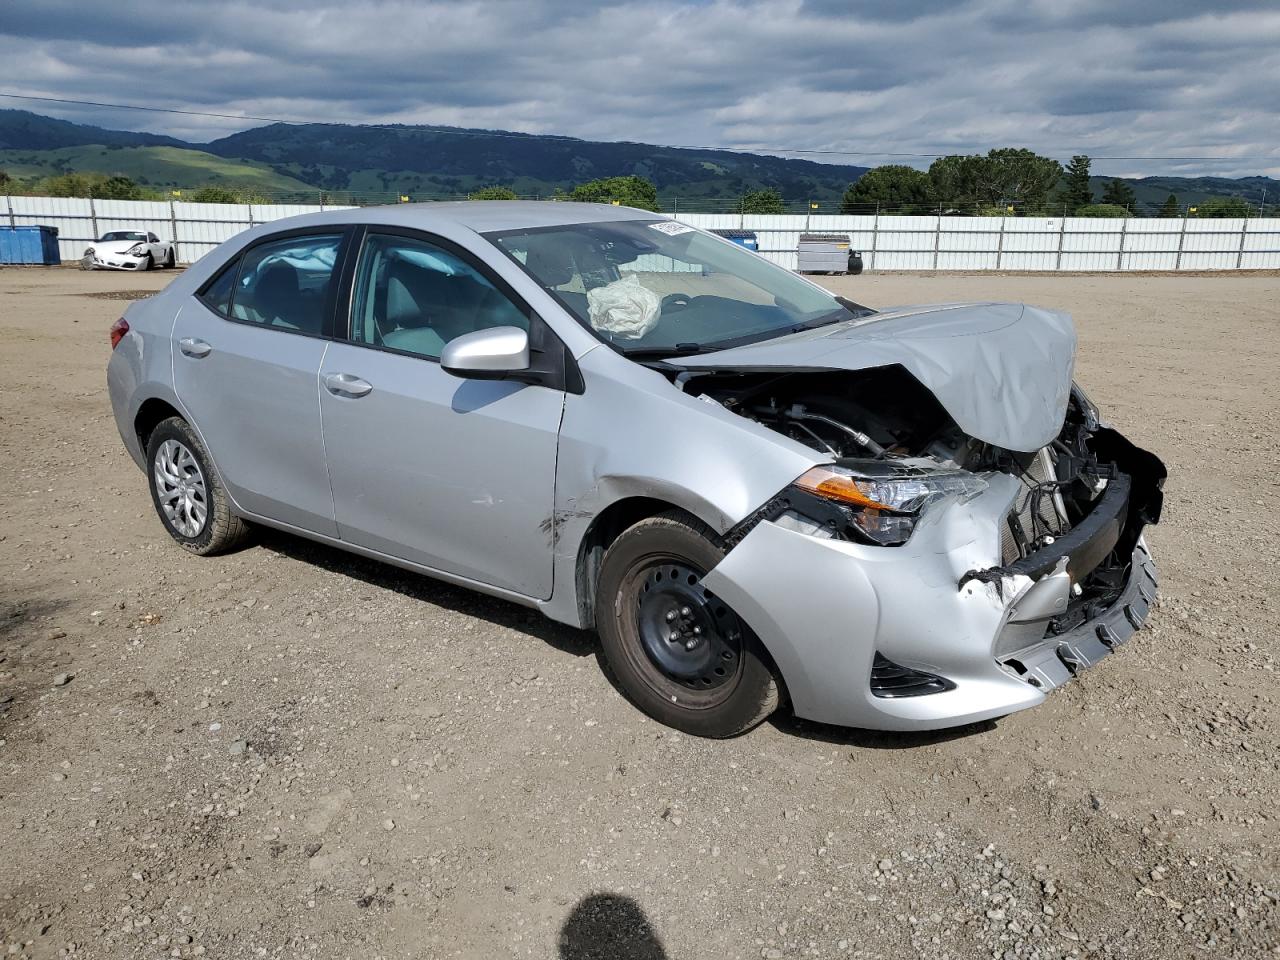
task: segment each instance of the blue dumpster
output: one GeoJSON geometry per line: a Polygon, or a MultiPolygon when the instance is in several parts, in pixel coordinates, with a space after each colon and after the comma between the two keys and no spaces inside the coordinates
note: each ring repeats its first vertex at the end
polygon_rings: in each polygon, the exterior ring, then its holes
{"type": "Polygon", "coordinates": [[[754,252],[758,252],[758,239],[756,233],[752,231],[737,229],[712,229],[711,232],[754,252]]]}
{"type": "Polygon", "coordinates": [[[16,227],[0,227],[0,264],[30,264],[55,265],[60,263],[57,227],[36,225],[16,227]]]}

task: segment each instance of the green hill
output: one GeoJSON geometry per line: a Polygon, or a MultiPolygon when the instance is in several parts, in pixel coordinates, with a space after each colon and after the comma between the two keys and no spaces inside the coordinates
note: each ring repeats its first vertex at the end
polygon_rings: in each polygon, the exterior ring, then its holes
{"type": "Polygon", "coordinates": [[[0,167],[13,178],[30,179],[72,172],[125,176],[142,186],[160,190],[185,189],[207,185],[220,185],[239,191],[268,195],[317,193],[315,188],[304,182],[282,174],[263,164],[217,156],[200,150],[177,146],[115,146],[85,145],[46,150],[12,149],[0,150],[0,167]]]}

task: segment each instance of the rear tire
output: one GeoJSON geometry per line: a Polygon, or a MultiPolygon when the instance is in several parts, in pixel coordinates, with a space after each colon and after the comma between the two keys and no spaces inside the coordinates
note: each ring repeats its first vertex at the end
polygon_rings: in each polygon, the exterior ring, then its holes
{"type": "Polygon", "coordinates": [[[701,577],[717,565],[726,553],[711,529],[677,510],[646,519],[623,532],[607,550],[600,571],[596,600],[596,618],[606,664],[624,692],[641,710],[660,722],[693,735],[716,738],[734,737],[758,725],[776,709],[781,695],[766,652],[749,628],[725,603],[701,586],[701,577]]]}
{"type": "Polygon", "coordinates": [[[242,543],[248,534],[248,524],[230,510],[230,502],[200,438],[185,420],[174,417],[162,421],[152,432],[147,445],[148,480],[154,506],[163,525],[176,542],[195,555],[210,555],[227,551],[242,543]]]}

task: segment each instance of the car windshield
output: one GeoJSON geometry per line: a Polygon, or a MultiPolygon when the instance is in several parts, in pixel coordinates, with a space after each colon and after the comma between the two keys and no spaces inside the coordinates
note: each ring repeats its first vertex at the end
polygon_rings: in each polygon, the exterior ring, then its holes
{"type": "Polygon", "coordinates": [[[492,233],[486,235],[595,334],[630,356],[696,353],[754,342],[817,326],[849,320],[873,312],[827,292],[756,253],[671,220],[601,222],[492,233]]]}
{"type": "Polygon", "coordinates": [[[102,237],[100,242],[123,241],[146,241],[146,235],[140,232],[126,231],[115,231],[105,233],[102,237]]]}

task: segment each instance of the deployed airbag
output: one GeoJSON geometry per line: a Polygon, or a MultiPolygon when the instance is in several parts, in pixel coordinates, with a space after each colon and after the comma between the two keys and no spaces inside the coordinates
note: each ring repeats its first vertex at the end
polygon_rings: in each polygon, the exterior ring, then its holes
{"type": "Polygon", "coordinates": [[[591,289],[587,293],[589,322],[595,330],[623,339],[638,339],[646,335],[657,325],[661,310],[661,299],[657,294],[643,286],[634,274],[627,274],[620,279],[604,286],[591,289]]]}

